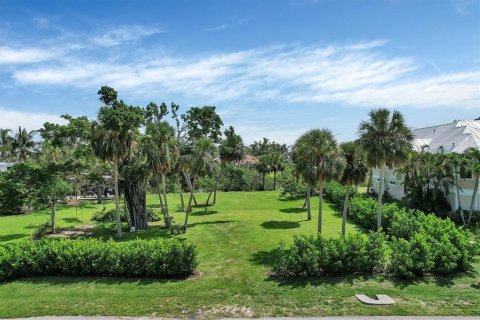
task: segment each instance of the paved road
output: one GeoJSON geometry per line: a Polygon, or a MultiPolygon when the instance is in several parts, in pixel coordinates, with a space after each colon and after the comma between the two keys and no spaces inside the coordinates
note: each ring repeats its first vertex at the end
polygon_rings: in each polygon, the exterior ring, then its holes
{"type": "MultiPolygon", "coordinates": [[[[411,316],[348,316],[346,317],[303,317],[263,318],[253,318],[256,320],[325,320],[480,320],[480,316],[467,317],[463,316],[455,317],[457,316],[411,316]]],[[[15,320],[163,320],[168,318],[131,317],[117,317],[95,316],[91,317],[77,316],[50,316],[46,317],[18,318],[15,320]]],[[[251,320],[251,318],[224,318],[221,320],[236,320],[247,319],[251,320]]]]}

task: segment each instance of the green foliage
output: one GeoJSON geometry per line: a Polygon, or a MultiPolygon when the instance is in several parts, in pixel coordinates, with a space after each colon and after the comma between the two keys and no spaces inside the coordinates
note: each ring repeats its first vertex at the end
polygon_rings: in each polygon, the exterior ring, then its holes
{"type": "Polygon", "coordinates": [[[202,138],[208,138],[212,139],[215,143],[219,143],[221,136],[221,127],[223,126],[223,122],[220,117],[216,112],[216,106],[205,106],[203,107],[193,107],[189,110],[183,115],[181,117],[185,124],[188,137],[192,141],[202,138]]]}
{"type": "MultiPolygon", "coordinates": [[[[91,220],[95,221],[104,222],[114,222],[116,219],[116,211],[115,209],[111,209],[107,210],[107,209],[108,208],[104,207],[102,208],[104,209],[97,211],[92,215],[91,220]]],[[[155,222],[160,221],[159,213],[152,209],[147,209],[147,218],[148,222],[155,222]]],[[[127,216],[124,210],[121,210],[121,221],[126,222],[127,220],[127,216]]]]}
{"type": "Polygon", "coordinates": [[[194,246],[175,239],[163,240],[134,240],[121,244],[110,241],[105,242],[97,239],[79,240],[61,239],[63,240],[50,240],[28,241],[0,246],[0,281],[21,277],[45,275],[58,275],[81,276],[91,275],[100,276],[145,277],[170,277],[185,276],[191,274],[197,265],[197,254],[194,246]]]}
{"type": "Polygon", "coordinates": [[[220,157],[222,161],[233,162],[242,160],[244,156],[245,147],[242,139],[240,135],[236,134],[234,129],[231,125],[229,128],[224,131],[225,139],[221,141],[219,149],[220,151],[220,157]]]}
{"type": "MultiPolygon", "coordinates": [[[[342,209],[344,205],[344,201],[345,197],[346,187],[339,183],[334,181],[326,182],[324,186],[324,195],[326,199],[339,209],[342,209]]],[[[353,186],[350,190],[350,197],[351,199],[357,195],[357,189],[353,186]]]]}
{"type": "Polygon", "coordinates": [[[280,198],[297,197],[304,196],[306,193],[306,188],[305,184],[301,182],[299,178],[294,176],[290,170],[287,170],[285,174],[284,173],[279,181],[281,187],[281,191],[280,198]]]}
{"type": "Polygon", "coordinates": [[[386,258],[386,253],[385,240],[383,234],[371,232],[367,237],[360,235],[353,235],[346,237],[327,239],[320,236],[316,237],[310,236],[295,236],[293,246],[287,249],[282,243],[277,249],[273,270],[278,276],[316,276],[320,275],[359,274],[367,274],[384,269],[386,258]]]}
{"type": "Polygon", "coordinates": [[[418,276],[422,276],[428,272],[432,268],[433,264],[432,259],[430,254],[431,250],[427,241],[426,242],[423,234],[416,234],[412,240],[408,241],[404,239],[394,239],[391,244],[392,253],[391,260],[391,271],[396,275],[403,278],[413,278],[418,276]]]}
{"type": "Polygon", "coordinates": [[[258,157],[264,155],[274,152],[279,152],[285,155],[288,153],[288,148],[286,144],[280,144],[273,141],[271,141],[267,138],[263,138],[262,140],[258,141],[254,141],[254,143],[249,146],[248,151],[251,154],[258,157]]]}
{"type": "Polygon", "coordinates": [[[52,223],[51,219],[49,219],[42,223],[37,226],[32,234],[32,238],[35,239],[39,239],[43,237],[50,232],[51,232],[52,228],[52,223]]]}

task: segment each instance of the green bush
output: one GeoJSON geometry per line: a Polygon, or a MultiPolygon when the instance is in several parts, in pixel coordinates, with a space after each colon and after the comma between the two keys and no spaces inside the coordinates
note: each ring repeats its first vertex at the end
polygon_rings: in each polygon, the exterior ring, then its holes
{"type": "Polygon", "coordinates": [[[191,274],[197,265],[197,254],[194,246],[175,239],[161,240],[135,240],[123,243],[116,243],[112,241],[103,241],[95,239],[81,240],[59,239],[47,239],[49,240],[28,241],[0,246],[0,281],[21,277],[45,275],[57,275],[80,276],[92,275],[97,276],[146,277],[172,277],[185,276],[191,274]]]}
{"type": "Polygon", "coordinates": [[[50,232],[51,232],[52,228],[52,224],[51,219],[49,219],[45,222],[37,226],[32,234],[32,238],[37,239],[39,239],[43,237],[50,232]]]}
{"type": "Polygon", "coordinates": [[[430,245],[422,234],[416,234],[410,241],[394,238],[391,244],[391,272],[396,275],[403,278],[412,278],[424,275],[430,271],[433,265],[430,245]]]}
{"type": "MultiPolygon", "coordinates": [[[[324,195],[327,200],[339,209],[341,210],[343,209],[346,190],[346,187],[337,182],[329,182],[325,183],[324,188],[324,195]]],[[[357,197],[357,191],[356,187],[352,187],[350,191],[350,198],[357,197]]]]}
{"type": "MultiPolygon", "coordinates": [[[[116,221],[116,209],[111,209],[107,210],[107,208],[103,206],[103,209],[95,212],[92,216],[91,220],[102,222],[112,222],[116,221]]],[[[120,211],[121,220],[122,222],[126,222],[127,220],[127,216],[124,210],[120,211]]]]}
{"type": "Polygon", "coordinates": [[[296,236],[292,247],[286,249],[282,243],[276,251],[276,256],[273,271],[279,276],[305,276],[328,275],[351,274],[357,273],[366,274],[383,269],[385,264],[386,251],[384,235],[380,233],[370,233],[367,237],[360,235],[353,235],[345,237],[330,239],[326,239],[322,237],[304,236],[296,236]]]}

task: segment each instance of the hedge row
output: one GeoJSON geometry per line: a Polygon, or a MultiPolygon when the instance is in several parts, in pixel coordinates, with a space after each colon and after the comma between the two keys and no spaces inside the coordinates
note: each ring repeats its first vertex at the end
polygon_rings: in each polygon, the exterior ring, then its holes
{"type": "Polygon", "coordinates": [[[295,236],[293,246],[287,250],[282,243],[276,251],[276,256],[273,271],[279,276],[306,276],[331,275],[361,273],[370,273],[381,270],[384,266],[385,256],[385,243],[383,234],[379,233],[370,233],[367,237],[359,235],[351,235],[346,237],[327,239],[320,236],[316,237],[310,236],[295,236]]]}
{"type": "Polygon", "coordinates": [[[197,254],[194,246],[175,239],[163,240],[135,240],[123,243],[116,243],[112,241],[103,241],[94,239],[80,240],[58,239],[47,239],[49,240],[32,241],[34,240],[0,246],[0,281],[19,277],[51,275],[86,276],[85,275],[131,277],[179,277],[191,274],[197,265],[197,254]]]}
{"type": "MultiPolygon", "coordinates": [[[[479,244],[471,241],[473,235],[468,231],[458,227],[449,219],[441,219],[432,214],[425,214],[421,212],[398,207],[395,203],[387,203],[382,206],[382,226],[386,236],[371,234],[367,238],[360,236],[351,236],[344,238],[326,240],[320,237],[295,237],[293,246],[287,250],[282,244],[277,252],[274,270],[279,276],[298,275],[310,276],[326,274],[371,273],[377,270],[383,270],[404,278],[412,278],[429,274],[439,274],[444,275],[467,270],[472,267],[475,259],[479,252],[479,244]]],[[[355,196],[353,192],[348,211],[351,219],[370,230],[376,230],[377,208],[377,203],[375,199],[355,196]]],[[[343,207],[345,188],[337,183],[329,183],[325,189],[325,197],[339,208],[343,207]]]]}

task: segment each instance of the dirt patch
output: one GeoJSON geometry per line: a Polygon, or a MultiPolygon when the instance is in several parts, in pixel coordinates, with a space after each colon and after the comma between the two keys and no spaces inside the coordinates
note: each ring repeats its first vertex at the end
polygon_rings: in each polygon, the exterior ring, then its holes
{"type": "Polygon", "coordinates": [[[228,306],[223,306],[215,307],[208,309],[199,310],[196,317],[203,318],[210,318],[213,316],[223,316],[242,317],[246,317],[250,318],[255,315],[251,309],[244,306],[232,306],[226,305],[228,306]]]}
{"type": "Polygon", "coordinates": [[[56,233],[54,234],[50,234],[46,237],[53,238],[65,238],[76,237],[85,235],[93,233],[95,226],[96,225],[90,224],[85,224],[87,225],[82,225],[74,227],[75,228],[62,229],[58,229],[56,233]]]}

